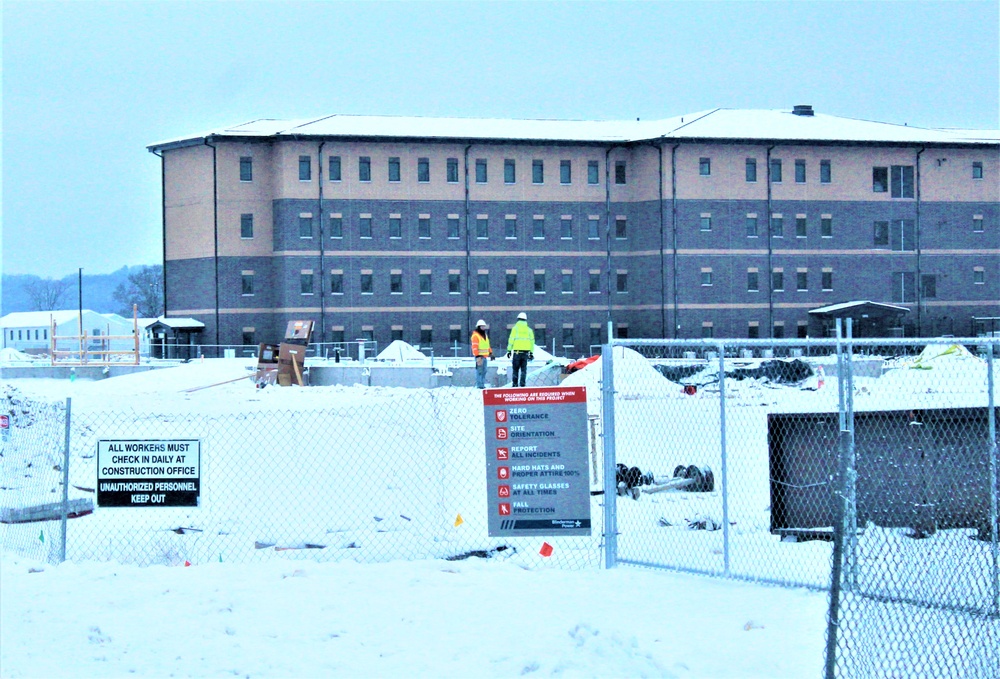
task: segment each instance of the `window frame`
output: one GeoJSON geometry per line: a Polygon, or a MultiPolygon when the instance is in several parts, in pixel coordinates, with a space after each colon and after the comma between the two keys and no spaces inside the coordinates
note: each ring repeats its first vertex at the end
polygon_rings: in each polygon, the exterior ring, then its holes
{"type": "Polygon", "coordinates": [[[240,238],[244,240],[252,240],[254,237],[254,217],[253,213],[242,213],[240,221],[240,238]]]}
{"type": "Polygon", "coordinates": [[[488,161],[484,158],[477,158],[475,161],[475,184],[488,184],[488,161]]]}
{"type": "Polygon", "coordinates": [[[572,167],[571,160],[561,159],[560,162],[560,185],[570,185],[572,182],[572,167]]]}
{"type": "Polygon", "coordinates": [[[832,162],[828,159],[820,159],[820,184],[832,184],[832,162]]]}
{"type": "Polygon", "coordinates": [[[358,181],[364,183],[369,183],[372,181],[371,174],[371,156],[359,156],[358,165],[358,181]]]}
{"type": "Polygon", "coordinates": [[[241,156],[239,160],[239,181],[248,183],[253,182],[253,156],[241,156]]]}
{"type": "Polygon", "coordinates": [[[972,161],[972,179],[978,181],[984,179],[984,167],[982,161],[972,161]]]}
{"type": "Polygon", "coordinates": [[[251,274],[241,274],[241,296],[245,297],[254,296],[254,274],[250,273],[251,274]]]}
{"type": "Polygon", "coordinates": [[[298,176],[300,182],[311,182],[311,177],[312,173],[311,168],[311,163],[312,157],[308,155],[299,155],[298,168],[298,176]]]}
{"type": "Polygon", "coordinates": [[[599,161],[595,160],[588,160],[588,185],[600,185],[600,168],[599,161]]]}
{"type": "Polygon", "coordinates": [[[401,157],[389,157],[387,163],[387,179],[389,183],[401,183],[401,157]]]}
{"type": "Polygon", "coordinates": [[[745,182],[750,183],[755,183],[758,181],[757,166],[757,158],[746,157],[745,162],[745,182]]]}
{"type": "Polygon", "coordinates": [[[711,157],[699,157],[699,176],[711,176],[711,157]]]}
{"type": "Polygon", "coordinates": [[[807,180],[806,159],[795,159],[794,163],[795,183],[800,184],[805,184],[807,180]]]}
{"type": "Polygon", "coordinates": [[[459,167],[458,158],[449,157],[446,161],[446,183],[459,183],[459,167]]]}
{"type": "Polygon", "coordinates": [[[504,185],[512,185],[516,184],[516,163],[515,159],[505,158],[504,161],[504,185]]]}
{"type": "Polygon", "coordinates": [[[342,160],[340,155],[332,155],[328,157],[328,181],[335,182],[342,182],[342,160]]]}
{"type": "Polygon", "coordinates": [[[614,182],[617,185],[627,185],[627,165],[625,160],[616,160],[614,167],[615,171],[614,182]]]}
{"type": "Polygon", "coordinates": [[[532,159],[532,184],[536,185],[540,185],[544,184],[544,159],[532,159]]]}
{"type": "Polygon", "coordinates": [[[417,162],[417,183],[430,183],[430,161],[429,157],[418,157],[417,162]]]}

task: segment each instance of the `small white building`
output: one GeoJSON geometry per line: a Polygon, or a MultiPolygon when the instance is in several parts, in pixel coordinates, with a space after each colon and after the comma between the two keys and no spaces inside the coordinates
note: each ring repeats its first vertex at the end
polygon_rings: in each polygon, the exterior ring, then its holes
{"type": "MultiPolygon", "coordinates": [[[[0,348],[11,348],[30,354],[48,354],[51,346],[51,325],[55,321],[56,337],[79,336],[82,317],[82,327],[88,338],[87,351],[129,351],[135,348],[134,336],[135,328],[132,321],[116,314],[102,314],[88,310],[63,310],[50,311],[14,312],[0,318],[0,330],[2,337],[0,348]],[[126,339],[103,340],[107,336],[126,336],[126,339]]],[[[60,340],[58,349],[79,349],[78,344],[74,346],[69,340],[60,340]]]]}

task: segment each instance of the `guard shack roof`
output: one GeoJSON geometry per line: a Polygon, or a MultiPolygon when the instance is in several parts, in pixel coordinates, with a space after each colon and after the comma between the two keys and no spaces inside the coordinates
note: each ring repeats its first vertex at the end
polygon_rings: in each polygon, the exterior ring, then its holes
{"type": "Polygon", "coordinates": [[[836,318],[860,318],[873,317],[900,316],[910,312],[908,308],[900,306],[863,300],[858,300],[830,305],[810,310],[808,313],[821,317],[836,318]]]}

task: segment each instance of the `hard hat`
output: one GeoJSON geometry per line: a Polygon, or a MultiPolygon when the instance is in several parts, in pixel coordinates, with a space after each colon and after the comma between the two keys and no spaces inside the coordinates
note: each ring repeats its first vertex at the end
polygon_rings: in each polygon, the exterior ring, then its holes
{"type": "Polygon", "coordinates": [[[518,314],[517,319],[520,320],[527,320],[527,316],[525,312],[522,312],[518,314]]]}
{"type": "Polygon", "coordinates": [[[481,319],[476,322],[476,327],[484,327],[487,325],[485,321],[486,320],[481,319]]]}

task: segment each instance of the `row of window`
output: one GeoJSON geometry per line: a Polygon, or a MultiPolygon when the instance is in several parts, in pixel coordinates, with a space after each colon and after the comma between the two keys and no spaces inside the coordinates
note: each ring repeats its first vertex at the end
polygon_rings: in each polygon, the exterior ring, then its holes
{"type": "MultiPolygon", "coordinates": [[[[328,156],[328,181],[338,182],[343,180],[343,161],[341,156],[328,156]]],[[[389,157],[387,161],[386,176],[390,183],[402,182],[402,163],[400,157],[389,157]]],[[[370,156],[359,156],[357,162],[358,182],[372,182],[372,161],[370,156]]],[[[299,155],[298,176],[300,181],[313,181],[313,157],[306,155],[299,155]]],[[[417,158],[416,169],[416,178],[419,183],[429,183],[431,179],[431,158],[417,158]]],[[[573,184],[573,160],[564,159],[559,161],[559,183],[563,185],[573,184]]],[[[447,158],[445,165],[445,178],[447,183],[459,183],[459,158],[447,158]]],[[[600,160],[588,160],[586,168],[587,185],[596,185],[600,184],[600,160]]],[[[475,161],[475,183],[488,184],[488,159],[478,157],[475,161]]],[[[532,184],[545,184],[545,160],[533,159],[531,166],[532,184]]],[[[253,182],[253,156],[240,157],[240,181],[253,182]]],[[[503,174],[505,184],[515,184],[517,180],[516,159],[504,159],[503,174]]],[[[627,184],[626,161],[614,161],[614,180],[616,184],[627,184]]]]}
{"type": "MultiPolygon", "coordinates": [[[[385,225],[389,239],[402,239],[404,231],[404,221],[402,215],[392,214],[385,225]]],[[[314,238],[314,216],[310,213],[302,213],[298,219],[298,233],[300,238],[309,239],[314,238]]],[[[338,212],[329,216],[328,231],[330,238],[339,239],[344,238],[344,216],[338,212]]],[[[361,214],[357,221],[358,237],[368,239],[374,237],[373,218],[370,214],[361,214]]],[[[518,215],[506,214],[503,219],[503,234],[505,239],[517,239],[519,228],[518,215]]],[[[478,214],[475,218],[474,230],[475,238],[482,240],[489,238],[490,220],[488,215],[478,214]]],[[[240,237],[251,240],[254,236],[254,216],[251,212],[240,215],[240,237]]],[[[541,240],[546,238],[546,216],[534,215],[531,221],[531,238],[541,240]]],[[[430,239],[432,235],[430,214],[417,216],[416,226],[418,238],[430,239]]],[[[574,218],[565,214],[559,221],[559,238],[571,240],[574,236],[574,218]]],[[[458,215],[448,215],[446,222],[446,234],[449,239],[460,239],[460,219],[458,215]]],[[[601,220],[599,216],[592,215],[587,218],[587,239],[599,240],[601,220]]],[[[614,220],[614,238],[627,239],[627,217],[617,215],[614,220]]]]}
{"type": "MultiPolygon", "coordinates": [[[[914,187],[914,166],[910,165],[873,166],[873,192],[880,193],[890,192],[894,198],[912,198],[914,187]]],[[[343,181],[343,164],[341,156],[328,156],[328,180],[334,182],[343,181]]],[[[419,183],[431,182],[431,159],[425,157],[416,159],[416,178],[419,183]]],[[[387,164],[387,178],[390,183],[402,182],[401,157],[389,157],[387,164]]],[[[370,156],[358,156],[358,181],[372,182],[372,162],[370,156]]],[[[313,157],[302,154],[299,158],[299,181],[311,181],[313,174],[313,157]]],[[[565,159],[559,161],[559,184],[570,185],[573,180],[573,161],[565,159]]],[[[531,183],[540,185],[545,183],[545,160],[533,159],[531,167],[531,183]]],[[[447,158],[445,166],[446,183],[459,183],[459,158],[447,158]]],[[[488,159],[478,157],[475,161],[475,182],[482,184],[488,183],[488,159]]],[[[240,158],[240,181],[253,182],[253,157],[245,156],[240,158]]],[[[503,174],[505,184],[515,184],[517,180],[516,159],[504,159],[503,174]]],[[[587,163],[587,184],[594,185],[600,184],[600,161],[590,159],[587,163]]],[[[770,179],[772,183],[783,183],[783,159],[771,158],[770,163],[770,179]]],[[[807,160],[794,159],[794,182],[801,184],[807,182],[807,160]]],[[[823,184],[833,183],[831,160],[825,159],[819,162],[819,182],[823,184]]],[[[749,157],[745,159],[745,178],[747,182],[758,182],[757,158],[749,157]]],[[[614,166],[614,183],[627,184],[626,161],[618,160],[614,166]]],[[[700,157],[698,171],[701,176],[712,176],[712,157],[700,157]]],[[[971,177],[976,180],[984,179],[983,162],[974,160],[971,167],[971,177]]]]}
{"type": "MultiPolygon", "coordinates": [[[[936,298],[937,274],[922,274],[921,279],[921,298],[936,298]]],[[[315,274],[311,269],[300,272],[300,291],[304,296],[316,293],[315,274]]],[[[329,277],[329,294],[340,295],[345,293],[344,275],[342,271],[332,270],[329,277]]],[[[795,290],[805,292],[810,290],[810,273],[808,268],[800,267],[794,271],[795,290]]],[[[532,273],[532,293],[545,295],[548,290],[546,270],[539,270],[532,273]]],[[[775,267],[771,273],[771,292],[785,292],[786,272],[783,267],[775,267]]],[[[404,277],[401,270],[392,270],[389,275],[389,294],[404,294],[404,277]]],[[[575,279],[573,270],[562,270],[559,276],[561,293],[568,294],[575,293],[575,279]]],[[[358,290],[362,294],[375,294],[374,275],[371,271],[361,271],[358,290]]],[[[588,293],[599,294],[603,292],[601,270],[592,270],[587,273],[588,293]]],[[[433,292],[432,271],[422,271],[418,273],[417,284],[419,293],[429,295],[433,292]]],[[[478,271],[475,276],[477,294],[489,294],[491,290],[490,271],[478,271]]],[[[504,273],[505,292],[509,294],[520,293],[518,272],[511,270],[504,273]]],[[[760,272],[758,268],[747,268],[746,288],[748,292],[760,292],[760,272]]],[[[448,294],[462,294],[461,272],[451,270],[448,274],[448,294]]],[[[254,271],[243,271],[242,276],[242,296],[254,296],[254,271]]],[[[628,271],[618,269],[615,273],[615,292],[628,293],[628,271]]],[[[825,292],[833,290],[833,268],[823,268],[820,273],[820,289],[825,292]]],[[[711,287],[715,283],[713,267],[702,267],[700,271],[700,283],[702,287],[711,287]]],[[[976,266],[972,271],[972,284],[985,285],[985,268],[976,266]]],[[[897,301],[910,301],[903,295],[897,301]]],[[[904,273],[897,274],[905,279],[904,273]]]]}
{"type": "MultiPolygon", "coordinates": [[[[32,341],[32,331],[34,334],[34,340],[48,340],[48,330],[44,328],[42,329],[29,329],[23,330],[24,335],[22,338],[22,330],[9,330],[9,339],[14,342],[16,333],[16,340],[21,341],[32,341]]],[[[99,330],[91,334],[100,335],[99,330]]]]}

